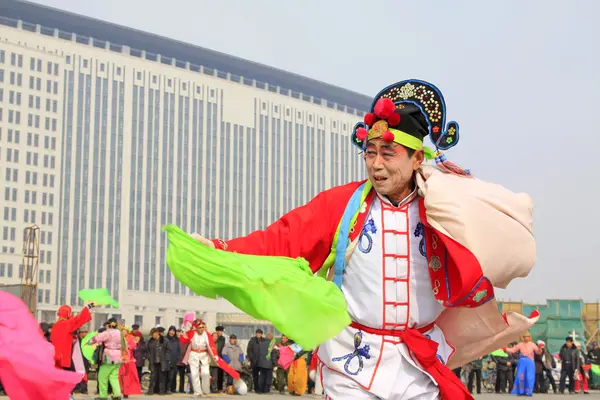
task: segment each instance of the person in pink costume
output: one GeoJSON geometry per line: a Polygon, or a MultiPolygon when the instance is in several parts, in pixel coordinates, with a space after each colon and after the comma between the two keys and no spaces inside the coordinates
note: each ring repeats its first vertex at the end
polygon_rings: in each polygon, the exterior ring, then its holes
{"type": "Polygon", "coordinates": [[[108,396],[108,385],[109,381],[113,392],[113,400],[121,400],[121,392],[119,380],[119,370],[123,362],[127,357],[124,340],[121,333],[117,328],[117,323],[116,319],[112,318],[108,320],[108,329],[105,331],[94,336],[91,341],[92,344],[104,343],[104,349],[98,375],[99,391],[99,400],[106,400],[108,396]]]}
{"type": "Polygon", "coordinates": [[[517,369],[513,389],[511,394],[521,396],[532,396],[535,383],[535,371],[534,354],[541,354],[542,350],[537,345],[531,341],[531,334],[528,332],[523,335],[523,341],[511,348],[504,349],[505,352],[512,354],[519,352],[521,356],[517,365],[517,369]]]}
{"type": "Polygon", "coordinates": [[[17,297],[9,293],[0,291],[0,379],[9,398],[23,400],[66,400],[70,398],[70,394],[73,389],[82,379],[81,373],[62,370],[55,367],[54,346],[45,339],[41,330],[26,305],[17,297]]]}

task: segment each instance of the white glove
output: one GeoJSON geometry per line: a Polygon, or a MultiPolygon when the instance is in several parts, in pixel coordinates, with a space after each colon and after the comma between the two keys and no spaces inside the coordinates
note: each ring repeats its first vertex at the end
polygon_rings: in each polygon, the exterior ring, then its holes
{"type": "Polygon", "coordinates": [[[195,233],[190,236],[202,244],[210,248],[215,249],[215,247],[214,243],[203,236],[197,233],[195,233]]]}

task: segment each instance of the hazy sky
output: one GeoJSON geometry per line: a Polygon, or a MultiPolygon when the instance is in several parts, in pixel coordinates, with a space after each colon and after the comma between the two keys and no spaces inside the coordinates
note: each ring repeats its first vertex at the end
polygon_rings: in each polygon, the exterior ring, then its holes
{"type": "Polygon", "coordinates": [[[594,159],[600,156],[593,138],[600,135],[598,123],[594,123],[600,101],[599,37],[600,0],[570,0],[435,1],[430,0],[171,0],[37,0],[44,4],[184,41],[284,69],[370,95],[391,83],[408,78],[424,79],[437,85],[445,95],[449,118],[460,122],[461,143],[447,154],[451,159],[468,168],[479,178],[501,184],[515,191],[525,191],[534,198],[538,262],[528,278],[515,280],[506,291],[498,292],[498,298],[539,302],[547,298],[580,298],[595,302],[600,296],[600,237],[594,227],[600,225],[600,174],[594,159]]]}

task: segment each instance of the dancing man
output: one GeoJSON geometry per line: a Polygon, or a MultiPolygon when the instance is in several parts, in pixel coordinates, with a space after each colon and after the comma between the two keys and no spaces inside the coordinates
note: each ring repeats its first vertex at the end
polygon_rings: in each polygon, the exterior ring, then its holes
{"type": "MultiPolygon", "coordinates": [[[[437,150],[446,150],[459,143],[458,123],[446,121],[444,100],[439,90],[428,82],[407,80],[384,89],[375,97],[371,110],[355,128],[351,140],[363,153],[368,179],[333,188],[320,194],[308,204],[290,212],[264,230],[233,240],[210,240],[198,234],[191,235],[202,244],[221,250],[253,255],[301,257],[308,261],[313,271],[334,282],[343,292],[352,324],[318,348],[319,369],[327,399],[462,399],[473,398],[447,366],[460,365],[507,344],[511,335],[525,330],[536,320],[510,314],[502,316],[494,299],[494,284],[504,288],[513,277],[526,275],[534,264],[530,259],[522,263],[522,258],[534,257],[529,197],[519,197],[519,204],[500,214],[488,204],[517,203],[504,189],[472,179],[468,172],[447,161],[444,155],[424,146],[423,139],[429,135],[437,150]],[[527,238],[512,257],[514,269],[499,267],[498,257],[485,257],[508,243],[492,244],[488,242],[469,247],[455,235],[457,226],[495,229],[500,220],[511,234],[527,238]],[[500,191],[504,197],[498,202],[487,202],[485,206],[473,207],[478,200],[495,197],[500,191]],[[467,189],[469,204],[456,204],[467,189]],[[435,160],[439,168],[424,165],[424,160],[435,160]],[[517,210],[527,209],[517,217],[510,213],[517,210]],[[486,209],[486,217],[472,215],[486,209]],[[456,205],[457,212],[447,211],[449,205],[456,205]],[[434,218],[438,206],[445,209],[434,218]],[[473,190],[473,185],[481,185],[482,190],[473,190]],[[448,222],[458,214],[457,221],[448,222]],[[488,219],[493,214],[499,218],[488,219]]],[[[471,235],[468,240],[482,235],[471,235]]]]}

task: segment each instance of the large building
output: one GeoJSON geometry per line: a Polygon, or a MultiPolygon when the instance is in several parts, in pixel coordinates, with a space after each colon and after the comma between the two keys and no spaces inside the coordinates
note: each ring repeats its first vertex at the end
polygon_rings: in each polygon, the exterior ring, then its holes
{"type": "Polygon", "coordinates": [[[325,188],[364,177],[360,157],[347,136],[371,103],[367,96],[199,47],[28,2],[3,0],[0,10],[0,182],[2,188],[0,224],[0,284],[19,283],[23,274],[21,263],[24,229],[34,224],[40,227],[38,318],[53,321],[56,308],[61,304],[82,305],[76,294],[83,288],[107,288],[120,304],[120,309],[99,310],[98,320],[110,313],[145,326],[177,324],[187,310],[202,311],[208,323],[251,324],[224,300],[209,300],[194,295],[174,279],[165,261],[167,241],[160,227],[175,223],[187,232],[200,232],[209,237],[232,238],[266,226],[287,211],[306,202],[325,188]]]}

